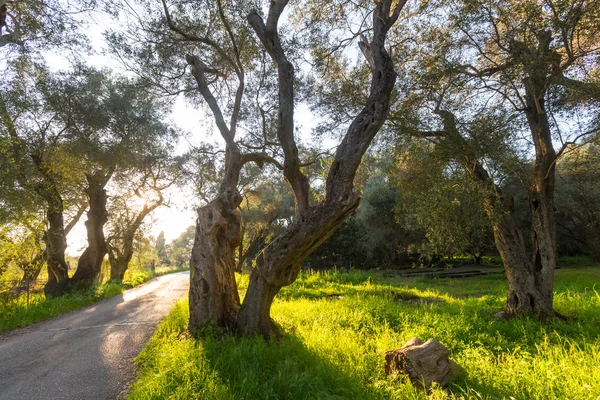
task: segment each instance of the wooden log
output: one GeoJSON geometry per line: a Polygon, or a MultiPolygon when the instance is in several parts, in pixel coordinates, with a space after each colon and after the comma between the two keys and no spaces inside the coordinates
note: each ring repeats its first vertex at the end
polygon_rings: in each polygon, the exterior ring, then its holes
{"type": "Polygon", "coordinates": [[[385,371],[386,375],[401,373],[407,375],[413,385],[417,387],[430,388],[434,382],[442,386],[457,376],[465,370],[449,359],[450,350],[434,339],[430,339],[424,343],[419,338],[415,337],[398,349],[387,352],[385,358],[385,371]]]}

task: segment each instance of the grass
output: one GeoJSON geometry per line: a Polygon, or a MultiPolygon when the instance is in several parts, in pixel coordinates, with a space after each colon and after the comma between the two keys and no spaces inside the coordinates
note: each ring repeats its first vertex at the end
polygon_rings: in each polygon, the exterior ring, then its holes
{"type": "MultiPolygon", "coordinates": [[[[545,324],[528,318],[505,321],[496,320],[492,314],[502,308],[506,291],[506,281],[496,275],[467,279],[385,278],[380,274],[355,271],[347,272],[303,273],[293,285],[282,290],[273,304],[272,315],[287,335],[280,343],[265,342],[261,337],[221,337],[210,333],[197,340],[184,333],[188,318],[187,301],[179,302],[159,328],[137,360],[142,372],[129,393],[132,399],[469,399],[600,399],[600,289],[594,282],[600,282],[600,268],[557,270],[555,306],[559,312],[574,317],[568,321],[555,320],[545,324]],[[415,389],[402,377],[386,377],[382,371],[385,351],[400,347],[415,335],[424,340],[435,338],[450,349],[452,359],[465,368],[468,374],[443,388],[436,387],[428,393],[415,389]]],[[[240,287],[243,292],[247,284],[247,276],[240,276],[240,287]]]]}
{"type": "Polygon", "coordinates": [[[46,299],[43,293],[30,293],[28,304],[25,293],[13,300],[0,304],[0,333],[19,327],[25,326],[60,315],[114,296],[120,294],[125,290],[143,283],[156,276],[183,270],[172,267],[159,267],[154,274],[146,271],[133,270],[126,273],[125,278],[122,282],[112,281],[107,281],[88,290],[73,292],[57,298],[46,299]]]}

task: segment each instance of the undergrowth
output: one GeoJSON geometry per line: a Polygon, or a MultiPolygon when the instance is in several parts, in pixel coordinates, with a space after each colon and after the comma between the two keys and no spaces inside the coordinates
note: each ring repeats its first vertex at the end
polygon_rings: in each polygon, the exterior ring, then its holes
{"type": "MultiPolygon", "coordinates": [[[[208,333],[198,340],[185,333],[188,316],[187,301],[178,302],[136,361],[142,371],[129,396],[134,399],[437,399],[600,399],[600,288],[594,283],[600,281],[600,268],[557,270],[555,306],[558,311],[573,318],[567,321],[554,320],[544,324],[530,317],[499,322],[492,315],[503,307],[507,281],[494,275],[467,279],[385,278],[381,275],[356,271],[346,272],[303,273],[293,285],[282,290],[273,304],[272,316],[286,334],[279,343],[266,342],[260,337],[225,337],[208,333]],[[466,369],[467,374],[443,388],[436,387],[428,393],[414,388],[402,377],[386,377],[382,371],[385,351],[400,347],[415,335],[423,339],[435,338],[451,350],[451,358],[466,369]]],[[[242,275],[239,279],[242,295],[247,285],[247,277],[242,275]]]]}

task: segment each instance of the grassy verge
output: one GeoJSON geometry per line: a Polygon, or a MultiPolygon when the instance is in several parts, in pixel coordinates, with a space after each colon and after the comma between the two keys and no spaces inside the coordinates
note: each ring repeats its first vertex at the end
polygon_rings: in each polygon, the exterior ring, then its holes
{"type": "Polygon", "coordinates": [[[108,281],[94,287],[86,291],[73,292],[57,298],[46,299],[42,292],[30,294],[28,305],[25,295],[4,304],[0,304],[0,333],[16,328],[54,317],[117,295],[130,288],[141,284],[156,276],[184,270],[173,267],[161,267],[156,269],[155,273],[136,271],[127,272],[125,278],[122,282],[108,281]]]}
{"type": "MultiPolygon", "coordinates": [[[[528,318],[506,321],[495,320],[492,314],[503,307],[507,282],[496,276],[465,279],[384,278],[380,275],[359,272],[302,274],[294,285],[283,290],[273,304],[272,315],[287,334],[278,345],[256,337],[237,338],[208,335],[198,340],[182,334],[187,324],[187,301],[179,302],[161,325],[137,361],[141,368],[141,375],[133,386],[130,399],[451,399],[600,399],[600,289],[596,284],[600,279],[600,268],[557,270],[555,306],[559,312],[574,317],[571,321],[553,321],[543,324],[528,318]],[[469,374],[444,388],[435,388],[429,393],[416,390],[402,377],[386,377],[383,372],[383,358],[385,351],[399,347],[415,335],[425,340],[434,337],[451,350],[451,358],[464,367],[469,374]]],[[[240,277],[242,289],[247,285],[247,277],[240,277]]]]}

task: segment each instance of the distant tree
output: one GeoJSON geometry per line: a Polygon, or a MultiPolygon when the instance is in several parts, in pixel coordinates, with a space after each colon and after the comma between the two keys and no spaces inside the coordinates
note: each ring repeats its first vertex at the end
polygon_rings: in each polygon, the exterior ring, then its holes
{"type": "Polygon", "coordinates": [[[452,257],[467,254],[472,257],[474,263],[479,264],[490,241],[491,223],[484,209],[479,186],[470,179],[464,167],[452,160],[448,160],[444,155],[443,146],[434,146],[430,143],[417,143],[411,145],[409,149],[401,148],[397,164],[392,173],[392,180],[399,193],[397,200],[397,209],[401,215],[406,215],[405,220],[408,225],[414,224],[413,230],[423,229],[427,240],[425,248],[428,256],[452,257]]]}
{"type": "Polygon", "coordinates": [[[175,263],[177,267],[182,267],[185,265],[189,265],[190,260],[190,256],[194,241],[195,231],[195,226],[190,226],[177,238],[167,245],[167,252],[171,261],[175,263]]]}
{"type": "Polygon", "coordinates": [[[161,231],[156,239],[155,244],[155,248],[160,261],[169,263],[169,259],[167,253],[165,236],[164,231],[161,231]]]}
{"type": "Polygon", "coordinates": [[[127,187],[130,192],[114,197],[111,203],[110,211],[113,216],[110,221],[109,234],[107,239],[109,260],[111,268],[110,279],[122,280],[134,255],[134,240],[138,231],[146,218],[156,209],[165,203],[164,191],[173,185],[177,178],[177,163],[164,154],[155,156],[150,163],[146,164],[146,169],[138,171],[136,175],[128,175],[127,187]]]}
{"type": "Polygon", "coordinates": [[[177,131],[171,128],[163,121],[166,103],[160,100],[149,91],[147,86],[138,81],[134,81],[120,77],[112,77],[106,73],[96,79],[102,80],[103,92],[98,95],[103,100],[96,111],[97,117],[103,116],[107,121],[101,128],[94,131],[92,135],[86,135],[75,143],[76,149],[83,154],[87,162],[86,178],[87,182],[86,192],[90,204],[86,226],[88,237],[88,246],[79,259],[77,270],[71,280],[80,285],[88,286],[94,282],[100,274],[102,262],[108,251],[102,227],[108,220],[106,187],[114,174],[121,184],[130,173],[134,175],[146,167],[157,171],[170,168],[166,163],[167,154],[172,148],[177,131]]]}
{"type": "Polygon", "coordinates": [[[283,230],[285,225],[290,222],[294,213],[294,201],[288,185],[281,181],[278,176],[272,177],[254,178],[253,186],[243,188],[243,199],[240,205],[241,221],[241,239],[238,249],[236,271],[241,272],[245,263],[251,268],[252,262],[260,253],[266,245],[283,230]]]}
{"type": "Polygon", "coordinates": [[[582,147],[572,147],[559,162],[557,166],[558,173],[556,206],[557,210],[557,220],[559,251],[570,253],[575,249],[580,253],[589,253],[593,258],[595,263],[600,263],[600,144],[591,143],[582,147]]]}
{"type": "Polygon", "coordinates": [[[39,221],[32,220],[30,224],[22,224],[19,226],[9,224],[3,225],[0,229],[0,277],[8,269],[12,267],[21,271],[24,280],[35,280],[45,262],[43,246],[43,239],[42,235],[43,229],[39,221]]]}

